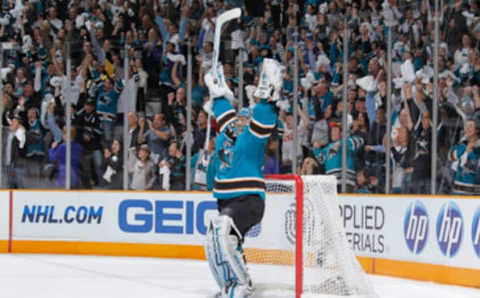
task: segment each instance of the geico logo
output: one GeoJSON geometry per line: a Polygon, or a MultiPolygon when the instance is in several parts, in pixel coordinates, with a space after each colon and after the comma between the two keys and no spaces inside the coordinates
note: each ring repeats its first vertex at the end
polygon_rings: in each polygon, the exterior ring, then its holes
{"type": "Polygon", "coordinates": [[[120,203],[118,213],[118,223],[121,230],[128,233],[147,233],[153,230],[154,233],[177,234],[194,234],[195,231],[203,235],[206,235],[207,225],[207,211],[217,211],[217,206],[216,202],[210,201],[164,201],[160,200],[156,201],[144,200],[125,200],[120,203]]]}
{"type": "Polygon", "coordinates": [[[57,210],[62,210],[63,207],[51,205],[24,205],[21,223],[39,223],[58,224],[65,223],[69,224],[74,223],[86,224],[95,223],[100,224],[102,220],[103,210],[103,206],[68,206],[63,209],[63,215],[59,217],[57,210]]]}
{"type": "Polygon", "coordinates": [[[428,215],[425,206],[419,201],[415,201],[409,205],[406,214],[404,222],[404,234],[409,250],[415,254],[419,254],[424,249],[428,235],[428,231],[429,227],[428,222],[428,215]]]}
{"type": "Polygon", "coordinates": [[[452,257],[456,255],[460,247],[462,238],[463,230],[463,220],[461,212],[458,206],[454,202],[450,202],[443,205],[441,209],[437,218],[437,240],[440,248],[443,254],[448,257],[452,257]]]}
{"type": "Polygon", "coordinates": [[[474,249],[478,257],[480,257],[480,206],[475,212],[472,224],[472,240],[474,249]]]}

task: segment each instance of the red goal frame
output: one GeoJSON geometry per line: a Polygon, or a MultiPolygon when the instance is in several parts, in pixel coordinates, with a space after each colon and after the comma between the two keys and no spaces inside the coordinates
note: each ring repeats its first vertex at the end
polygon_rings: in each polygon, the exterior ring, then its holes
{"type": "Polygon", "coordinates": [[[292,174],[278,174],[274,175],[265,175],[265,179],[293,181],[295,181],[296,203],[296,221],[295,219],[296,227],[295,229],[296,233],[295,256],[295,292],[296,298],[301,298],[303,290],[303,212],[304,205],[303,202],[303,195],[304,193],[303,188],[304,184],[302,179],[300,175],[292,174]]]}

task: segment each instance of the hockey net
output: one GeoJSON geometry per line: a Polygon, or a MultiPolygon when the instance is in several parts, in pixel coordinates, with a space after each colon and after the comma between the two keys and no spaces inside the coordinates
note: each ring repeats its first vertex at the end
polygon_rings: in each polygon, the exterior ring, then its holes
{"type": "Polygon", "coordinates": [[[304,297],[376,297],[374,292],[366,276],[353,253],[349,248],[341,222],[336,190],[336,178],[332,176],[320,176],[274,175],[266,178],[267,192],[265,214],[261,224],[250,231],[245,244],[245,253],[256,291],[255,297],[304,297]]]}

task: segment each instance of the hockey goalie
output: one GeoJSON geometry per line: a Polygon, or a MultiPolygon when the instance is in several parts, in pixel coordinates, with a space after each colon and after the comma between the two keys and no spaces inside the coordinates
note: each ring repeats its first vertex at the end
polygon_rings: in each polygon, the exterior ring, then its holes
{"type": "Polygon", "coordinates": [[[219,126],[219,135],[217,139],[215,151],[220,161],[219,165],[216,170],[213,195],[217,200],[219,214],[210,223],[206,237],[205,251],[211,271],[220,289],[216,297],[231,297],[235,298],[252,297],[254,289],[247,267],[242,247],[247,232],[262,220],[265,206],[265,183],[261,169],[263,165],[267,140],[275,128],[278,114],[278,106],[286,107],[285,102],[280,101],[280,97],[283,80],[284,67],[272,59],[264,59],[261,70],[260,80],[254,95],[258,101],[247,124],[237,119],[236,112],[232,105],[233,94],[225,82],[222,65],[211,69],[205,74],[205,82],[210,92],[210,100],[205,106],[206,111],[213,114],[219,126]]]}

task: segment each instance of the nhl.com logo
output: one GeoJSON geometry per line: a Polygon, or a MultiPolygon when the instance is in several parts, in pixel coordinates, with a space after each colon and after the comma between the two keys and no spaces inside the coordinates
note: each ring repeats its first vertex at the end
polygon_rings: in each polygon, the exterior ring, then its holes
{"type": "Polygon", "coordinates": [[[428,236],[429,228],[429,219],[427,211],[423,203],[417,200],[409,204],[405,217],[404,222],[404,236],[408,247],[410,251],[414,254],[420,254],[423,250],[426,244],[428,236]]]}
{"type": "Polygon", "coordinates": [[[474,250],[479,258],[480,256],[480,207],[475,211],[472,226],[472,241],[474,250]]]}
{"type": "Polygon", "coordinates": [[[460,248],[463,236],[463,219],[462,214],[457,204],[451,201],[444,204],[440,210],[437,219],[436,225],[436,229],[437,241],[440,249],[443,254],[448,257],[454,257],[460,248]]]}

